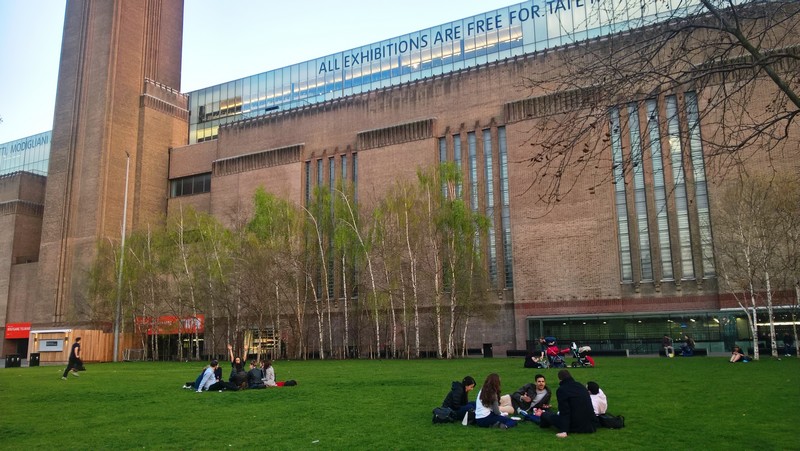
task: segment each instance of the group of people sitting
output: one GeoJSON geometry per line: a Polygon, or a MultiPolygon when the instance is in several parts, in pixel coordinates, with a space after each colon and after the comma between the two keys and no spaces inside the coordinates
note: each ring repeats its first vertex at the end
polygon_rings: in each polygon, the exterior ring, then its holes
{"type": "MultiPolygon", "coordinates": [[[[680,351],[679,355],[686,357],[694,356],[694,351],[696,344],[690,335],[684,335],[683,342],[680,347],[680,351]]],[[[673,344],[673,340],[669,335],[665,334],[662,339],[662,348],[665,356],[670,357],[674,357],[676,354],[673,344]]]]}
{"type": "Polygon", "coordinates": [[[566,367],[566,363],[562,356],[572,352],[574,357],[577,359],[572,366],[595,366],[594,359],[588,354],[591,349],[589,346],[583,346],[579,348],[573,341],[572,347],[560,348],[557,343],[555,337],[539,337],[540,351],[531,350],[526,354],[524,364],[524,368],[546,368],[550,367],[561,368],[566,367]]]}
{"type": "Polygon", "coordinates": [[[536,374],[533,383],[527,383],[512,394],[501,394],[501,384],[500,375],[493,373],[488,375],[473,402],[468,401],[468,395],[476,386],[475,380],[470,376],[466,376],[460,383],[455,381],[441,406],[452,410],[455,421],[460,421],[464,424],[473,423],[481,427],[497,427],[503,429],[515,427],[519,421],[527,420],[538,424],[543,428],[555,427],[558,431],[557,437],[567,437],[568,433],[593,433],[599,425],[598,416],[607,413],[607,397],[596,382],[590,382],[585,386],[574,380],[569,370],[563,369],[558,372],[559,386],[556,392],[558,411],[550,405],[552,393],[543,374],[536,374]]]}
{"type": "Polygon", "coordinates": [[[231,372],[227,382],[222,379],[222,370],[217,359],[212,360],[195,381],[186,382],[182,388],[189,389],[194,389],[198,392],[215,390],[220,391],[226,390],[233,391],[245,389],[258,389],[281,386],[281,382],[276,382],[274,369],[270,360],[265,360],[260,363],[253,359],[249,364],[249,371],[245,372],[243,360],[239,357],[234,357],[232,345],[228,345],[228,349],[231,363],[231,372]]]}

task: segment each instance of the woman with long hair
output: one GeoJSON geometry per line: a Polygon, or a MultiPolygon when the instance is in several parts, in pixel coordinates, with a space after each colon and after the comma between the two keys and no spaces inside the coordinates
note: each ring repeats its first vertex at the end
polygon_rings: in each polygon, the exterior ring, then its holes
{"type": "Polygon", "coordinates": [[[505,429],[516,426],[517,422],[503,415],[499,409],[499,399],[501,395],[501,384],[499,375],[495,373],[491,373],[486,379],[477,397],[475,414],[476,418],[476,425],[483,427],[491,427],[496,426],[502,429],[505,429]]]}

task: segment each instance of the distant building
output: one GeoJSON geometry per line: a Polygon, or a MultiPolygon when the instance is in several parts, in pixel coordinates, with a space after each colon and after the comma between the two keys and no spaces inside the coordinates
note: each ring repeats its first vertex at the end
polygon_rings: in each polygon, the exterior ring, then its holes
{"type": "MultiPolygon", "coordinates": [[[[566,53],[578,61],[609,39],[631,38],[665,17],[665,11],[640,11],[636,21],[607,17],[578,22],[602,2],[571,2],[568,9],[551,2],[529,1],[399,37],[184,94],[179,90],[183,1],[165,0],[158,5],[131,3],[101,5],[86,12],[75,2],[68,2],[54,132],[0,145],[14,150],[14,143],[52,141],[45,197],[41,166],[6,165],[5,149],[0,184],[0,208],[15,202],[15,213],[0,217],[1,221],[31,221],[38,224],[10,237],[4,225],[0,240],[13,258],[0,262],[0,324],[30,323],[33,328],[87,323],[85,272],[98,238],[119,239],[124,192],[129,192],[128,230],[144,227],[188,204],[230,225],[230,211],[251,212],[253,194],[259,186],[298,205],[307,205],[312,189],[345,180],[354,184],[359,205],[368,210],[396,179],[414,179],[417,169],[453,161],[465,176],[461,193],[475,211],[488,216],[491,228],[483,245],[493,301],[499,303],[499,313],[491,321],[472,317],[466,339],[468,349],[491,343],[498,352],[525,348],[543,334],[576,340],[597,348],[629,349],[635,353],[657,352],[665,332],[677,338],[688,332],[709,351],[724,351],[731,342],[747,340],[750,332],[735,304],[720,291],[713,252],[713,217],[708,200],[719,192],[718,175],[707,173],[703,148],[679,148],[698,144],[691,133],[705,133],[697,112],[704,107],[703,93],[688,89],[644,95],[632,93],[628,103],[608,112],[608,159],[587,173],[610,181],[595,187],[595,180],[564,180],[577,187],[548,214],[544,216],[526,162],[532,158],[529,139],[536,127],[582,104],[584,92],[547,93],[521,87],[521,80],[543,68],[560,69],[548,53],[566,53]],[[615,159],[638,152],[646,171],[621,173],[615,159]],[[663,114],[668,127],[650,128],[647,118],[663,114]],[[126,154],[130,159],[130,181],[126,187],[126,154]],[[111,35],[111,23],[128,31],[111,35]],[[19,251],[17,243],[39,241],[19,251]]],[[[4,354],[29,347],[27,340],[5,338],[4,354]]],[[[773,166],[790,168],[791,155],[776,152],[773,166]]],[[[255,331],[253,339],[275,341],[279,331],[255,331]]],[[[330,287],[338,298],[343,292],[338,278],[330,287]]]]}

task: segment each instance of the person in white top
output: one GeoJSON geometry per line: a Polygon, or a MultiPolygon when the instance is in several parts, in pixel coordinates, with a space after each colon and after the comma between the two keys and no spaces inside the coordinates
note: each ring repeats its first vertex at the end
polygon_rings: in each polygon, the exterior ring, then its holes
{"type": "Polygon", "coordinates": [[[262,373],[263,377],[262,380],[267,387],[276,387],[277,384],[275,380],[275,372],[272,366],[271,360],[263,360],[262,363],[262,373]]]}
{"type": "Polygon", "coordinates": [[[607,398],[605,394],[596,382],[591,381],[587,383],[587,388],[590,394],[591,399],[595,415],[598,416],[607,413],[607,398]]]}

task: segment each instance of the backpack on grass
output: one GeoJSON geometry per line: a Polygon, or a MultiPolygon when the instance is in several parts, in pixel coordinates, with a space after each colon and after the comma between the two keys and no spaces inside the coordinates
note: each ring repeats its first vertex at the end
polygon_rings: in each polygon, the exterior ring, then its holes
{"type": "Polygon", "coordinates": [[[447,407],[438,407],[433,409],[433,416],[432,421],[434,424],[445,423],[452,423],[454,416],[454,411],[447,407]]]}
{"type": "Polygon", "coordinates": [[[617,429],[624,428],[624,416],[605,413],[606,414],[599,415],[598,418],[601,426],[605,428],[617,429]]]}

